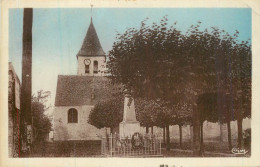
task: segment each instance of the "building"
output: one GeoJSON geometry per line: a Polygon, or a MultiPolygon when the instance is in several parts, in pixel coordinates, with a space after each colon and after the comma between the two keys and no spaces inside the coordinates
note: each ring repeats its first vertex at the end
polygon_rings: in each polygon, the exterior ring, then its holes
{"type": "Polygon", "coordinates": [[[8,141],[9,157],[18,157],[19,155],[20,140],[20,124],[21,120],[20,103],[20,98],[21,86],[20,81],[13,67],[12,63],[9,62],[9,70],[8,77],[9,75],[8,94],[8,141]]]}
{"type": "Polygon", "coordinates": [[[117,90],[117,88],[111,84],[109,79],[105,77],[106,73],[106,56],[103,50],[101,45],[92,20],[91,18],[91,22],[81,48],[76,56],[78,64],[78,68],[77,75],[59,75],[58,77],[56,93],[54,115],[54,141],[67,140],[99,140],[101,135],[105,134],[105,129],[98,129],[88,123],[88,117],[91,110],[97,102],[103,99],[110,98],[112,95],[113,90],[117,90]]]}

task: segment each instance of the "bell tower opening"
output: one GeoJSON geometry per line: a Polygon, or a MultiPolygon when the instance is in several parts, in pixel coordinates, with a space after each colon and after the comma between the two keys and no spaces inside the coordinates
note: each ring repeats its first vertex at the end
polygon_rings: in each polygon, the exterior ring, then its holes
{"type": "Polygon", "coordinates": [[[94,74],[97,74],[98,72],[98,61],[94,61],[94,74]]]}
{"type": "Polygon", "coordinates": [[[90,69],[89,65],[85,65],[85,74],[89,74],[90,70],[90,69]]]}

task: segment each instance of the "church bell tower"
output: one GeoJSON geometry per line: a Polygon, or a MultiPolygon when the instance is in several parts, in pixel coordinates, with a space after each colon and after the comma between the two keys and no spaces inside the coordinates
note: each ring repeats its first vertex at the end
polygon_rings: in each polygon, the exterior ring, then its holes
{"type": "Polygon", "coordinates": [[[77,55],[78,66],[77,75],[86,76],[103,76],[105,75],[106,65],[106,56],[104,51],[103,50],[101,45],[97,34],[91,16],[91,22],[87,31],[87,33],[84,39],[82,46],[77,55]]]}

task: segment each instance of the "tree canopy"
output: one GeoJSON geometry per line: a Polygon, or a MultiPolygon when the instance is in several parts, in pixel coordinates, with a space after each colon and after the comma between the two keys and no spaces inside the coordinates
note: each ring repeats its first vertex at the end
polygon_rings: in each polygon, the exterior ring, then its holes
{"type": "Polygon", "coordinates": [[[239,32],[237,31],[232,35],[215,27],[209,29],[201,30],[201,22],[190,26],[186,33],[184,33],[176,28],[176,23],[169,27],[166,15],[159,24],[154,23],[151,25],[147,25],[146,20],[142,21],[140,29],[132,28],[127,29],[124,34],[118,34],[112,49],[109,53],[108,69],[113,81],[121,83],[129,89],[134,90],[135,97],[144,97],[152,99],[161,99],[177,105],[177,100],[181,105],[185,102],[189,104],[197,103],[197,96],[206,92],[214,92],[221,91],[234,97],[234,101],[240,101],[240,103],[245,109],[250,107],[251,77],[251,45],[249,41],[238,41],[239,32]],[[241,96],[242,93],[247,96],[241,96]]]}
{"type": "MultiPolygon", "coordinates": [[[[251,45],[250,41],[238,41],[239,32],[237,31],[232,35],[216,27],[211,27],[202,31],[200,20],[195,25],[191,25],[185,33],[178,29],[175,22],[172,26],[169,26],[167,16],[161,19],[160,24],[154,23],[151,25],[146,24],[148,19],[141,22],[140,28],[129,28],[122,34],[118,34],[111,50],[108,55],[108,71],[111,75],[112,80],[117,83],[123,84],[126,88],[133,91],[135,97],[144,97],[148,99],[160,99],[164,101],[164,104],[169,104],[171,115],[182,115],[179,109],[173,110],[188,103],[188,108],[192,110],[197,106],[199,95],[212,92],[221,92],[225,95],[230,95],[230,110],[239,122],[239,138],[241,138],[242,124],[243,115],[249,117],[251,113],[251,45]]],[[[214,114],[207,118],[201,118],[215,121],[214,114]]],[[[211,106],[207,106],[209,111],[215,109],[211,106]]],[[[211,98],[216,98],[218,96],[211,96],[211,98]]],[[[165,117],[165,121],[170,117],[165,117]]],[[[211,99],[213,104],[215,101],[211,99]]]]}
{"type": "Polygon", "coordinates": [[[123,120],[123,96],[118,96],[120,97],[115,97],[111,99],[106,99],[108,100],[98,102],[91,111],[89,115],[88,122],[89,123],[99,129],[104,127],[111,128],[111,132],[112,131],[114,127],[118,127],[120,122],[123,120]]]}

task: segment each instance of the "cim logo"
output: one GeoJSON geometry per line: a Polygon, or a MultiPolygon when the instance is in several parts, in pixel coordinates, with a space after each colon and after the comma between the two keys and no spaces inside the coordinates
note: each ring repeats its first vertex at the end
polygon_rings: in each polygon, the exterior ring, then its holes
{"type": "Polygon", "coordinates": [[[245,154],[249,152],[244,149],[237,148],[233,147],[235,148],[232,148],[231,152],[234,154],[245,154]]]}

